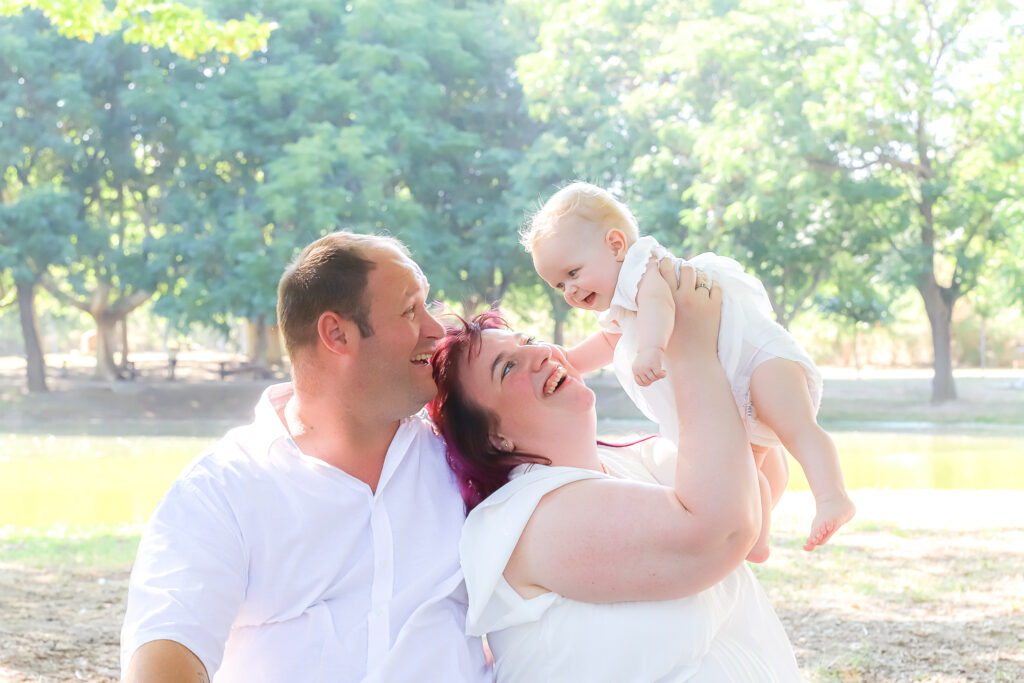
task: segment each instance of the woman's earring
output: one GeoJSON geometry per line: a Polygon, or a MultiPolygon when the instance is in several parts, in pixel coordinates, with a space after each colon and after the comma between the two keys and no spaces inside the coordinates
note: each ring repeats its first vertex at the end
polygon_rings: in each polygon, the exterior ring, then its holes
{"type": "Polygon", "coordinates": [[[514,445],[509,440],[505,439],[503,442],[503,450],[510,452],[514,451],[514,445]]]}

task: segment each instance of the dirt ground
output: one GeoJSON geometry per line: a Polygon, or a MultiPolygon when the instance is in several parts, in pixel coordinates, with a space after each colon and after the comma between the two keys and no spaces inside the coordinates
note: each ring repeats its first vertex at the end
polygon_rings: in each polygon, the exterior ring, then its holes
{"type": "MultiPolygon", "coordinates": [[[[787,631],[807,680],[882,683],[925,681],[933,683],[989,683],[997,681],[1024,681],[1024,529],[1019,518],[1002,527],[904,529],[871,521],[871,510],[879,517],[903,505],[896,491],[856,497],[860,508],[870,505],[868,517],[835,538],[832,545],[808,555],[799,549],[804,511],[810,502],[804,494],[792,493],[793,505],[783,499],[772,558],[756,570],[787,631]]],[[[112,681],[117,679],[118,633],[123,614],[129,566],[95,569],[53,566],[34,568],[14,563],[0,564],[0,680],[13,682],[44,681],[112,681]]],[[[938,516],[953,503],[982,504],[981,494],[963,502],[941,495],[914,503],[932,507],[938,516]]],[[[1002,501],[1024,512],[1024,493],[1002,501]]]]}
{"type": "MultiPolygon", "coordinates": [[[[793,643],[801,667],[809,681],[972,683],[1024,680],[1024,492],[928,491],[854,491],[859,516],[825,548],[808,555],[800,549],[813,504],[807,493],[786,493],[773,521],[773,554],[767,563],[755,568],[793,643]]],[[[5,548],[0,540],[0,681],[110,681],[118,679],[118,639],[130,566],[92,568],[72,564],[36,566],[3,560],[5,548]]],[[[266,382],[247,379],[194,383],[153,381],[115,387],[65,380],[55,382],[57,391],[45,398],[24,396],[9,377],[0,379],[0,430],[16,430],[71,417],[84,423],[114,419],[166,422],[200,415],[220,419],[244,418],[266,382]]]]}

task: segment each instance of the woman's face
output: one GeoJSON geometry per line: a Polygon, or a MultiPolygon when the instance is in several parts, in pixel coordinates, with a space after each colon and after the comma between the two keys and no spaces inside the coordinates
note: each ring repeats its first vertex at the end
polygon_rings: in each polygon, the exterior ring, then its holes
{"type": "Polygon", "coordinates": [[[547,456],[556,464],[560,454],[570,452],[573,442],[581,440],[592,445],[595,439],[596,423],[593,392],[585,385],[577,370],[568,364],[562,351],[558,347],[533,341],[524,335],[506,330],[490,329],[482,332],[479,353],[463,360],[462,385],[469,399],[498,416],[500,433],[491,437],[510,440],[517,451],[547,456]]]}

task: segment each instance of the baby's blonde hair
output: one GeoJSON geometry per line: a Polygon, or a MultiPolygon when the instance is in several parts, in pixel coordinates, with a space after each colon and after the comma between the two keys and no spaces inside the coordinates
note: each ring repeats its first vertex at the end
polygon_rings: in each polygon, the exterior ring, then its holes
{"type": "Polygon", "coordinates": [[[520,233],[520,242],[528,253],[532,253],[535,247],[553,232],[560,220],[567,215],[578,215],[590,221],[604,231],[616,228],[622,230],[630,246],[639,238],[639,230],[637,220],[626,206],[606,190],[589,183],[576,181],[559,190],[533,215],[528,224],[520,233]]]}

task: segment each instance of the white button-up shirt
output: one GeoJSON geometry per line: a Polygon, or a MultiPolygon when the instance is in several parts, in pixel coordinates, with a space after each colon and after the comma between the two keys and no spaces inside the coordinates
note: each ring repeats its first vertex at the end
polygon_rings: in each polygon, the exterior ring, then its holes
{"type": "Polygon", "coordinates": [[[195,459],[174,483],[147,524],[131,576],[127,612],[121,636],[122,671],[139,645],[156,639],[179,641],[198,656],[216,681],[369,681],[385,683],[408,681],[490,681],[479,639],[464,636],[466,597],[457,551],[465,511],[454,480],[445,462],[442,445],[422,416],[404,419],[390,446],[375,493],[363,482],[297,448],[275,412],[292,395],[289,383],[269,387],[258,404],[253,424],[230,431],[224,439],[195,459]]]}

